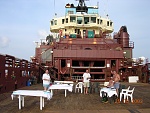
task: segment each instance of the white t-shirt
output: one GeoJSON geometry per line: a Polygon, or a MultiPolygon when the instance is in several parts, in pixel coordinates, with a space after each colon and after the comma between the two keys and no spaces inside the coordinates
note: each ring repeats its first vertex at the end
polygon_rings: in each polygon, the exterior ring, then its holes
{"type": "Polygon", "coordinates": [[[44,73],[42,78],[43,82],[43,84],[50,84],[50,77],[49,74],[44,73]],[[47,80],[43,80],[43,79],[47,79],[47,80]],[[49,81],[47,81],[48,79],[49,81]]]}
{"type": "Polygon", "coordinates": [[[90,73],[86,73],[86,71],[83,75],[83,82],[89,82],[90,79],[89,78],[90,76],[91,78],[90,73]]]}

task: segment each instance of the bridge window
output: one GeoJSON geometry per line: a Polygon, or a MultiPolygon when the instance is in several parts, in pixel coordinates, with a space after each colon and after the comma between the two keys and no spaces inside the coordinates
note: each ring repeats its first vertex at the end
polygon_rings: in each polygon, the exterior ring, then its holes
{"type": "Polygon", "coordinates": [[[91,23],[96,23],[96,17],[91,17],[91,23]]]}
{"type": "Polygon", "coordinates": [[[77,24],[82,24],[82,17],[77,17],[77,24]]]}
{"type": "Polygon", "coordinates": [[[84,17],[84,24],[88,24],[89,22],[89,17],[84,17]]]}
{"type": "Polygon", "coordinates": [[[70,17],[70,22],[76,22],[76,17],[70,17]]]}

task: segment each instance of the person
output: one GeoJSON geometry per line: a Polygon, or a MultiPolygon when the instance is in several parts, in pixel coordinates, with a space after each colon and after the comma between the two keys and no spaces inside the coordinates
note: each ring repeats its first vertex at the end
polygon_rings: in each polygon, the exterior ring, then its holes
{"type": "Polygon", "coordinates": [[[113,75],[114,87],[116,89],[117,95],[119,92],[118,93],[120,82],[119,84],[120,79],[120,75],[116,73],[118,72],[115,71],[111,71],[111,72],[113,75]]]}
{"type": "Polygon", "coordinates": [[[109,84],[106,86],[110,88],[115,86],[114,85],[113,77],[110,77],[109,84]]]}
{"type": "Polygon", "coordinates": [[[51,78],[50,77],[49,72],[50,71],[46,70],[42,77],[43,83],[44,91],[47,91],[49,87],[51,78]]]}
{"type": "Polygon", "coordinates": [[[83,75],[83,80],[84,90],[84,94],[88,94],[88,91],[90,79],[91,77],[89,72],[88,71],[87,69],[86,71],[83,75]]]}

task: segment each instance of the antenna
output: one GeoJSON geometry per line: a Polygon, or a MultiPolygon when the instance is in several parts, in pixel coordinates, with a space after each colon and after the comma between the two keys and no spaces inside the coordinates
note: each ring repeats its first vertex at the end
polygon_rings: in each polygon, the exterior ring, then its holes
{"type": "Polygon", "coordinates": [[[55,11],[55,0],[54,1],[54,15],[56,18],[57,14],[55,11]]]}
{"type": "Polygon", "coordinates": [[[106,16],[106,19],[108,14],[107,13],[108,4],[108,0],[105,1],[107,2],[104,2],[104,16],[106,16]]]}
{"type": "Polygon", "coordinates": [[[99,1],[97,1],[97,7],[99,7],[99,1]]]}

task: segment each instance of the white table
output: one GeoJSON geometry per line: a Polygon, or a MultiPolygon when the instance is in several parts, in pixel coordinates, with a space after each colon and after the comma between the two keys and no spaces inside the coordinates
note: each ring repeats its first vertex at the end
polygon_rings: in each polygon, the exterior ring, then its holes
{"type": "Polygon", "coordinates": [[[66,98],[67,90],[71,92],[72,92],[73,88],[73,85],[63,84],[53,84],[55,85],[51,85],[48,90],[51,90],[51,94],[53,95],[53,90],[56,89],[64,89],[65,91],[65,96],[66,98]]]}
{"type": "Polygon", "coordinates": [[[139,77],[137,76],[129,76],[128,79],[129,79],[129,83],[137,83],[137,82],[139,79],[139,77]]]}
{"type": "Polygon", "coordinates": [[[43,106],[44,108],[44,98],[47,98],[49,101],[52,97],[52,93],[51,95],[50,91],[36,90],[16,90],[15,92],[14,90],[11,96],[13,101],[13,97],[16,96],[18,96],[19,100],[19,109],[21,109],[21,106],[24,107],[24,96],[33,96],[40,97],[40,109],[41,111],[43,106]]]}
{"type": "Polygon", "coordinates": [[[102,93],[103,91],[107,93],[108,95],[108,97],[112,97],[114,95],[118,96],[117,95],[116,89],[108,88],[102,88],[100,91],[100,97],[102,97],[102,93]]]}
{"type": "Polygon", "coordinates": [[[56,83],[63,84],[73,84],[75,82],[71,81],[54,81],[54,84],[58,84],[56,83]]]}

